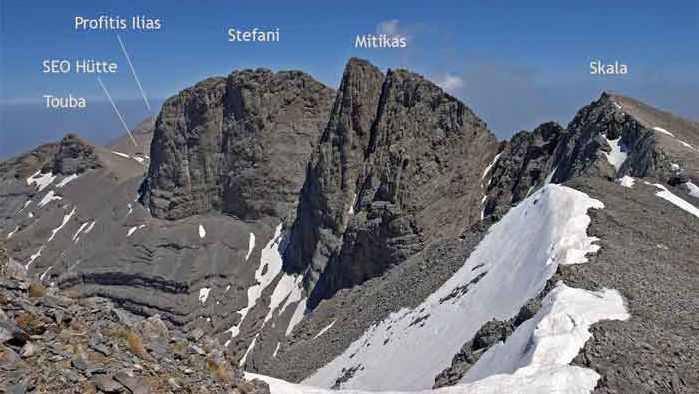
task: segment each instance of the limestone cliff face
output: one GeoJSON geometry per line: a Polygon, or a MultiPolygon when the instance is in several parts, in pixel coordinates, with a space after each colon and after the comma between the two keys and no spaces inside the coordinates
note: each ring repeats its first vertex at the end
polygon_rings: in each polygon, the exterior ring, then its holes
{"type": "Polygon", "coordinates": [[[652,124],[670,124],[683,133],[682,138],[690,140],[699,127],[689,121],[660,112],[630,98],[604,92],[599,99],[580,109],[565,130],[553,122],[543,124],[531,132],[524,131],[516,134],[504,144],[500,155],[488,175],[484,215],[501,215],[532,192],[548,182],[561,183],[580,176],[600,177],[611,180],[627,175],[634,177],[654,177],[671,185],[678,185],[693,179],[692,175],[697,173],[698,162],[692,154],[692,147],[653,129],[652,124]]]}
{"type": "Polygon", "coordinates": [[[531,132],[522,131],[514,135],[504,146],[492,168],[486,176],[487,190],[487,198],[484,207],[484,215],[489,215],[494,213],[503,214],[511,206],[527,197],[538,186],[542,186],[547,180],[547,176],[553,172],[553,154],[558,145],[565,135],[565,130],[555,122],[549,122],[541,125],[531,132]]]}
{"type": "Polygon", "coordinates": [[[437,239],[460,232],[467,225],[480,219],[481,173],[495,154],[497,142],[484,123],[461,103],[421,76],[402,70],[389,71],[385,76],[375,67],[364,61],[353,59],[347,65],[328,125],[309,165],[285,260],[288,269],[306,272],[306,287],[312,290],[309,307],[340,290],[379,275],[437,239]]]}
{"type": "Polygon", "coordinates": [[[157,218],[177,219],[214,210],[246,219],[255,219],[266,215],[284,218],[296,199],[297,193],[303,182],[305,165],[326,121],[334,92],[302,72],[292,71],[276,73],[263,69],[234,72],[226,78],[210,78],[166,101],[156,123],[151,149],[151,164],[142,188],[142,200],[157,218]]]}

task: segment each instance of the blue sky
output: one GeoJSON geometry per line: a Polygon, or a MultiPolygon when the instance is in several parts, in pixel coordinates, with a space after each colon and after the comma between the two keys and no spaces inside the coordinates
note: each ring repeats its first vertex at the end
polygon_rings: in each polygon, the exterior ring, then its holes
{"type": "MultiPolygon", "coordinates": [[[[77,32],[72,29],[74,16],[96,17],[103,13],[128,17],[137,13],[162,19],[164,28],[156,32],[121,32],[147,94],[156,103],[203,78],[227,73],[239,68],[302,69],[329,86],[336,86],[348,57],[356,56],[368,59],[383,68],[407,68],[448,86],[450,91],[477,112],[503,139],[519,129],[531,129],[542,121],[555,120],[565,124],[580,107],[596,98],[602,90],[614,90],[634,96],[651,104],[695,119],[699,118],[699,7],[695,1],[603,1],[355,1],[347,2],[325,1],[74,1],[68,0],[45,2],[2,0],[2,92],[2,143],[8,145],[24,131],[6,128],[12,105],[42,102],[42,94],[73,94],[90,98],[92,103],[105,98],[93,75],[46,75],[41,72],[41,60],[53,58],[89,58],[119,61],[120,73],[102,78],[118,101],[138,101],[140,96],[119,48],[115,32],[77,32]],[[355,34],[376,33],[379,25],[387,22],[410,40],[407,50],[355,49],[352,44],[355,34]],[[282,41],[275,44],[231,43],[226,40],[226,28],[280,27],[282,41]],[[625,77],[597,77],[589,75],[589,62],[594,59],[623,61],[631,71],[625,77]]],[[[59,138],[65,130],[50,123],[32,126],[43,129],[35,140],[59,138]]],[[[120,133],[117,119],[104,120],[104,138],[120,133]]],[[[138,123],[148,111],[133,111],[125,116],[130,124],[138,123]]],[[[36,119],[56,119],[57,114],[37,113],[36,119]]],[[[49,111],[36,105],[35,111],[49,111]]]]}

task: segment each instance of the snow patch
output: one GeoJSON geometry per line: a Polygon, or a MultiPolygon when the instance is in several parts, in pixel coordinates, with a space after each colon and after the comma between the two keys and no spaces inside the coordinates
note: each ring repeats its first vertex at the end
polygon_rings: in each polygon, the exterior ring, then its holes
{"type": "MultiPolygon", "coordinates": [[[[131,227],[127,232],[127,237],[129,237],[136,231],[140,229],[145,227],[145,224],[141,224],[141,225],[131,227]]],[[[85,232],[87,233],[89,230],[85,232]]]]}
{"type": "Polygon", "coordinates": [[[671,192],[664,186],[656,183],[654,186],[661,190],[655,194],[656,195],[670,202],[676,206],[697,217],[699,217],[699,209],[690,203],[678,196],[671,192]]]}
{"type": "Polygon", "coordinates": [[[6,238],[6,239],[10,239],[19,229],[19,228],[18,224],[11,232],[9,232],[6,238]]]}
{"type": "Polygon", "coordinates": [[[696,151],[699,151],[699,150],[695,148],[690,144],[684,141],[680,140],[678,140],[679,143],[686,147],[696,151]]]}
{"type": "Polygon", "coordinates": [[[482,178],[481,178],[483,181],[492,168],[497,162],[499,158],[502,154],[502,152],[496,155],[493,160],[485,169],[482,175],[482,178]]]}
{"type": "Polygon", "coordinates": [[[475,333],[486,322],[493,319],[506,320],[517,314],[523,303],[539,293],[560,264],[575,264],[587,262],[586,253],[597,252],[596,238],[587,236],[586,230],[590,222],[587,210],[591,208],[603,208],[603,204],[581,192],[561,185],[549,184],[534,193],[509,211],[498,223],[494,224],[460,269],[435,292],[414,309],[403,308],[371,327],[339,356],[304,381],[308,385],[331,388],[347,369],[362,365],[341,388],[372,390],[415,390],[432,388],[436,375],[451,364],[452,357],[475,333]]]}
{"type": "Polygon", "coordinates": [[[279,342],[277,342],[275,349],[273,353],[272,358],[276,358],[277,355],[280,348],[281,343],[279,342]]]}
{"type": "Polygon", "coordinates": [[[626,159],[628,155],[626,147],[621,143],[621,137],[614,140],[611,140],[605,137],[607,142],[611,148],[611,153],[603,152],[605,155],[609,163],[618,171],[626,159]]]}
{"type": "Polygon", "coordinates": [[[200,289],[198,298],[201,303],[206,303],[206,301],[208,298],[211,288],[206,288],[206,287],[200,289]]]}
{"type": "Polygon", "coordinates": [[[43,281],[45,277],[48,273],[53,267],[54,266],[50,266],[40,275],[39,280],[42,281],[43,281]]]}
{"type": "Polygon", "coordinates": [[[42,207],[53,201],[61,200],[62,198],[61,196],[55,195],[54,191],[50,190],[42,199],[37,206],[42,207]]]}
{"type": "Polygon", "coordinates": [[[337,320],[338,319],[334,319],[330,324],[323,328],[315,335],[313,339],[315,339],[321,336],[333,327],[337,320]]]}
{"type": "Polygon", "coordinates": [[[50,172],[44,173],[38,171],[26,179],[27,185],[36,184],[39,193],[47,187],[55,180],[56,176],[50,172]]]}
{"type": "Polygon", "coordinates": [[[544,183],[545,185],[550,184],[557,170],[557,166],[556,165],[546,177],[544,181],[544,183]]]}
{"type": "Polygon", "coordinates": [[[76,212],[76,207],[74,207],[71,212],[65,215],[63,219],[61,224],[56,228],[52,230],[52,233],[47,242],[51,242],[59,231],[63,228],[76,212]]]}
{"type": "Polygon", "coordinates": [[[250,232],[249,240],[249,244],[247,253],[245,257],[245,261],[247,261],[252,253],[255,245],[255,237],[254,233],[250,232]]]}
{"type": "Polygon", "coordinates": [[[16,214],[18,214],[20,213],[29,206],[32,202],[32,200],[30,199],[26,201],[25,202],[23,206],[16,214]]]}
{"type": "Polygon", "coordinates": [[[78,229],[74,234],[71,240],[77,243],[78,239],[78,237],[81,232],[88,224],[88,222],[85,222],[81,224],[81,225],[78,229]]]}
{"type": "MultiPolygon", "coordinates": [[[[247,306],[237,311],[241,318],[238,324],[231,327],[226,331],[230,333],[232,338],[236,337],[240,332],[240,328],[250,310],[255,306],[263,291],[274,279],[278,275],[282,268],[282,258],[279,250],[279,246],[282,240],[282,223],[280,223],[275,230],[274,236],[261,251],[260,264],[255,272],[255,279],[256,283],[247,289],[247,306]]],[[[251,233],[250,240],[250,249],[248,252],[248,258],[254,244],[254,234],[251,233]]]]}
{"type": "Polygon", "coordinates": [[[690,181],[689,181],[685,183],[685,185],[689,191],[689,195],[695,197],[699,198],[699,187],[690,181]]]}
{"type": "MultiPolygon", "coordinates": [[[[493,375],[514,373],[534,375],[545,369],[556,367],[566,367],[577,355],[586,342],[592,335],[589,330],[592,324],[602,320],[625,320],[630,317],[625,308],[623,299],[617,291],[606,289],[595,291],[571,288],[561,282],[543,299],[541,308],[534,317],[522,323],[506,341],[497,343],[485,352],[478,361],[462,378],[461,383],[470,383],[493,375]]],[[[580,388],[565,382],[558,392],[577,392],[580,388]]],[[[598,377],[594,377],[584,385],[595,385],[598,377]]]]}
{"type": "Polygon", "coordinates": [[[84,233],[86,234],[90,232],[93,228],[96,222],[97,221],[93,221],[88,227],[85,231],[84,233]]]}
{"type": "Polygon", "coordinates": [[[305,314],[307,307],[307,299],[305,298],[298,303],[290,320],[288,324],[287,328],[285,332],[285,336],[289,336],[293,330],[293,329],[303,318],[305,314]]]}
{"type": "Polygon", "coordinates": [[[115,151],[112,151],[112,153],[121,157],[127,158],[131,158],[131,156],[127,154],[115,151]]]}
{"type": "Polygon", "coordinates": [[[267,314],[263,324],[271,319],[275,310],[284,302],[284,304],[279,313],[280,316],[290,304],[299,301],[303,298],[303,289],[302,285],[303,279],[303,275],[291,275],[283,273],[274,290],[271,296],[267,314]]]}
{"type": "Polygon", "coordinates": [[[206,235],[206,231],[204,227],[200,224],[199,223],[198,231],[199,237],[203,239],[206,235]]]}
{"type": "Polygon", "coordinates": [[[617,180],[617,181],[620,185],[628,188],[632,188],[634,184],[635,181],[634,178],[627,175],[626,175],[617,180]]]}
{"type": "Polygon", "coordinates": [[[65,186],[65,185],[78,178],[80,176],[77,174],[72,174],[62,179],[56,186],[56,188],[61,188],[65,186]]]}
{"type": "Polygon", "coordinates": [[[529,370],[514,374],[496,375],[473,383],[456,385],[433,390],[376,392],[352,389],[348,390],[333,390],[296,384],[270,377],[246,372],[244,376],[248,379],[259,379],[268,383],[271,394],[504,394],[540,394],[544,393],[571,394],[589,393],[595,388],[595,384],[590,384],[591,380],[596,382],[600,375],[592,370],[575,366],[555,366],[548,368],[543,368],[534,374],[528,374],[529,370]],[[566,391],[565,387],[576,387],[576,391],[566,391]]]}
{"type": "Polygon", "coordinates": [[[259,332],[253,339],[249,345],[245,353],[241,359],[238,365],[242,367],[245,363],[247,359],[247,358],[254,347],[256,343],[256,341],[259,335],[259,332]]]}
{"type": "Polygon", "coordinates": [[[349,215],[353,215],[354,213],[354,206],[356,202],[357,196],[356,192],[355,194],[354,192],[351,203],[349,207],[348,213],[349,215]]]}
{"type": "Polygon", "coordinates": [[[46,245],[42,245],[37,252],[31,255],[29,260],[27,264],[25,266],[26,269],[29,269],[30,265],[39,257],[40,257],[45,246],[46,245]]]}
{"type": "Polygon", "coordinates": [[[675,137],[674,134],[673,134],[665,129],[660,127],[653,127],[653,131],[654,130],[661,133],[668,135],[672,137],[675,137]]]}

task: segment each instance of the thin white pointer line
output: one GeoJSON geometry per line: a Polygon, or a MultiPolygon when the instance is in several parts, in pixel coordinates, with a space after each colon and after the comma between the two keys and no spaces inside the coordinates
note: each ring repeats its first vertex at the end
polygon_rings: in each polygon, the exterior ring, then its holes
{"type": "Polygon", "coordinates": [[[120,44],[122,50],[127,61],[129,65],[135,80],[138,86],[144,100],[146,106],[149,112],[152,112],[151,108],[139,78],[131,61],[127,51],[121,37],[117,33],[117,38],[120,44]]]}
{"type": "Polygon", "coordinates": [[[114,110],[121,122],[135,146],[139,146],[130,131],[124,119],[119,111],[107,89],[99,76],[97,79],[101,87],[105,93],[112,106],[114,110]]]}

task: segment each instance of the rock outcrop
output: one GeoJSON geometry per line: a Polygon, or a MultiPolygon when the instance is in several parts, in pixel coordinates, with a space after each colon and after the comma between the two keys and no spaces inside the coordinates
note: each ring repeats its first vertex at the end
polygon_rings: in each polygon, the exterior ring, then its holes
{"type": "Polygon", "coordinates": [[[516,134],[506,143],[495,164],[486,176],[487,190],[487,198],[484,208],[484,215],[490,215],[499,210],[498,214],[503,214],[513,205],[521,201],[537,188],[551,180],[546,178],[553,172],[553,154],[565,133],[564,129],[555,122],[549,122],[541,125],[531,132],[522,131],[516,134]]]}
{"type": "Polygon", "coordinates": [[[255,219],[265,215],[284,218],[295,201],[303,181],[305,165],[325,123],[332,103],[333,90],[321,84],[302,72],[292,71],[274,73],[266,69],[236,71],[226,78],[212,78],[205,80],[167,100],[156,122],[150,155],[151,159],[150,167],[142,188],[142,202],[149,207],[152,214],[158,218],[177,219],[214,210],[245,219],[255,219]]]}
{"type": "Polygon", "coordinates": [[[284,257],[287,269],[305,272],[306,287],[311,290],[310,308],[337,291],[379,275],[441,237],[458,233],[467,225],[480,219],[481,173],[496,152],[497,142],[484,123],[460,102],[423,77],[404,70],[389,70],[385,76],[374,66],[362,60],[351,59],[347,65],[328,125],[309,165],[287,251],[284,257]]]}
{"type": "Polygon", "coordinates": [[[54,158],[52,172],[56,174],[69,175],[82,173],[88,170],[99,168],[102,166],[98,158],[94,147],[83,141],[77,136],[73,134],[68,134],[60,142],[54,158]]]}
{"type": "Polygon", "coordinates": [[[168,328],[157,314],[145,319],[114,307],[109,300],[95,297],[76,299],[53,288],[48,288],[27,278],[25,268],[7,256],[4,249],[0,249],[0,386],[9,393],[44,392],[75,393],[162,393],[169,392],[270,394],[267,384],[258,380],[246,380],[240,370],[225,357],[219,343],[199,329],[186,334],[168,328]]]}

